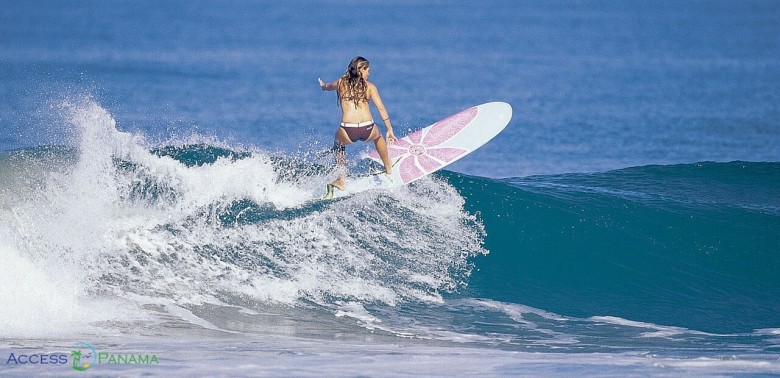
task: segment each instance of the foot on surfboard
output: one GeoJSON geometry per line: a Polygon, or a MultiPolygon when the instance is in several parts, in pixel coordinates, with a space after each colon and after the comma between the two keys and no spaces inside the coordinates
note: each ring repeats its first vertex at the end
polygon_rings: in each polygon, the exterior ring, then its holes
{"type": "Polygon", "coordinates": [[[335,186],[332,184],[327,184],[326,189],[326,194],[324,197],[324,199],[329,200],[333,198],[334,194],[334,190],[335,186]]]}

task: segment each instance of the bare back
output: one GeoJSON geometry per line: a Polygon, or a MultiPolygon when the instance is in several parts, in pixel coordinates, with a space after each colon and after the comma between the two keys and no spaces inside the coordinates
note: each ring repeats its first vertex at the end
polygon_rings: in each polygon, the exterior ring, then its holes
{"type": "Polygon", "coordinates": [[[365,101],[360,101],[356,104],[352,99],[343,99],[340,101],[340,105],[342,112],[341,122],[354,123],[365,122],[373,119],[369,107],[369,102],[374,99],[374,95],[376,92],[376,88],[373,83],[367,82],[368,86],[367,91],[368,99],[365,101]]]}

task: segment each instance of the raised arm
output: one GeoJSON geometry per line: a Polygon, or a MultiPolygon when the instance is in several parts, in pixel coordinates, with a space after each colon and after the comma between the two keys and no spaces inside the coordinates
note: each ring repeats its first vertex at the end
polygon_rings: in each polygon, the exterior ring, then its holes
{"type": "Polygon", "coordinates": [[[318,78],[318,81],[322,91],[332,91],[337,89],[338,87],[339,79],[330,83],[325,83],[322,79],[318,78]]]}

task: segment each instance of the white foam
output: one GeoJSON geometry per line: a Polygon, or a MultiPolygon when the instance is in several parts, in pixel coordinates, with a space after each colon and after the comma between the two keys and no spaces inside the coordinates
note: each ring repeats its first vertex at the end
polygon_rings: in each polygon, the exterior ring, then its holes
{"type": "MultiPolygon", "coordinates": [[[[289,178],[274,165],[268,155],[258,151],[240,159],[221,158],[210,164],[187,166],[172,158],[151,153],[142,136],[119,131],[113,116],[91,99],[64,105],[70,125],[77,130],[78,161],[51,174],[36,201],[22,201],[11,206],[0,227],[6,231],[8,246],[22,262],[7,275],[20,282],[23,275],[35,277],[38,287],[76,291],[72,294],[44,295],[27,309],[45,318],[80,318],[78,302],[99,294],[132,300],[141,308],[145,302],[138,298],[161,297],[171,301],[162,306],[201,327],[212,328],[208,321],[182,312],[188,305],[219,304],[222,293],[241,296],[255,301],[294,304],[303,299],[331,308],[333,301],[348,303],[383,303],[393,306],[406,299],[442,303],[441,291],[455,289],[469,272],[468,256],[485,252],[481,246],[484,231],[474,217],[463,211],[463,200],[451,186],[435,180],[421,180],[412,188],[371,192],[325,204],[317,211],[303,209],[296,217],[271,217],[265,221],[224,225],[219,217],[237,201],[247,200],[267,211],[280,211],[302,205],[321,193],[313,191],[325,177],[289,178]],[[134,185],[150,186],[173,193],[156,202],[132,197],[134,185]],[[48,300],[60,301],[57,307],[69,314],[46,314],[44,305],[48,300]],[[133,163],[131,168],[117,169],[116,158],[133,163]]],[[[338,315],[354,317],[370,325],[378,322],[356,307],[341,309],[338,315]]],[[[32,292],[33,287],[18,286],[20,291],[32,292]]],[[[11,318],[24,314],[8,312],[11,318]]]]}
{"type": "Polygon", "coordinates": [[[49,276],[28,260],[20,257],[14,249],[4,244],[0,244],[0,258],[3,262],[0,266],[0,285],[3,289],[3,294],[0,298],[0,335],[7,337],[20,337],[43,336],[53,332],[58,333],[74,325],[78,325],[78,320],[81,314],[76,294],[77,290],[72,282],[67,282],[66,277],[59,280],[55,277],[49,276]]]}
{"type": "Polygon", "coordinates": [[[520,325],[526,330],[532,330],[535,332],[545,335],[550,338],[545,340],[545,344],[550,345],[564,345],[575,344],[579,342],[575,336],[570,335],[552,330],[549,324],[544,324],[536,320],[529,319],[525,314],[532,314],[546,321],[558,323],[569,321],[570,319],[561,315],[529,306],[518,304],[508,303],[486,299],[465,299],[452,302],[456,306],[463,304],[477,308],[489,309],[501,312],[520,325]]]}
{"type": "MultiPolygon", "coordinates": [[[[431,345],[417,340],[408,340],[392,343],[340,340],[303,339],[278,335],[243,340],[239,337],[220,339],[181,339],[139,338],[116,340],[110,339],[91,342],[100,351],[117,352],[130,350],[156,354],[161,363],[153,365],[124,365],[96,366],[90,370],[94,374],[106,374],[128,376],[157,375],[170,377],[213,376],[283,376],[310,377],[333,376],[424,376],[428,377],[483,376],[489,377],[518,376],[694,376],[773,375],[780,374],[780,363],[774,355],[749,354],[736,356],[687,358],[680,356],[662,357],[644,354],[626,353],[534,353],[507,351],[491,348],[447,347],[431,345]]],[[[43,367],[29,364],[18,366],[11,372],[19,376],[44,374],[58,377],[70,370],[70,366],[56,366],[48,370],[43,367]]],[[[59,350],[69,350],[73,344],[61,345],[50,343],[40,353],[59,350]]]]}
{"type": "Polygon", "coordinates": [[[780,335],[780,328],[766,328],[764,329],[760,329],[755,331],[756,334],[761,335],[780,335]]]}
{"type": "Polygon", "coordinates": [[[566,321],[568,318],[562,316],[554,313],[529,306],[518,304],[508,303],[485,299],[468,299],[463,302],[473,305],[496,309],[502,311],[515,321],[521,323],[530,323],[522,316],[525,314],[533,314],[548,320],[559,321],[566,321]]]}
{"type": "Polygon", "coordinates": [[[0,238],[0,258],[3,262],[0,266],[0,285],[3,289],[3,293],[0,297],[0,338],[38,338],[67,337],[97,331],[94,325],[101,322],[114,322],[129,321],[141,319],[132,307],[125,303],[114,300],[89,298],[83,294],[83,287],[68,274],[54,274],[43,269],[28,259],[19,255],[18,251],[6,244],[0,238]]]}
{"type": "Polygon", "coordinates": [[[707,333],[688,329],[680,327],[669,326],[665,326],[649,323],[634,321],[612,316],[596,316],[588,318],[588,319],[593,321],[630,327],[639,328],[650,329],[655,331],[641,333],[638,337],[653,337],[664,338],[684,334],[712,335],[707,333]]]}
{"type": "Polygon", "coordinates": [[[174,316],[178,317],[187,323],[190,324],[199,326],[205,329],[214,330],[222,332],[236,333],[235,332],[221,329],[210,322],[202,318],[195,315],[191,311],[179,306],[173,305],[166,305],[165,308],[167,313],[174,316]]]}
{"type": "Polygon", "coordinates": [[[340,317],[350,317],[358,320],[364,324],[367,328],[371,329],[377,324],[382,322],[380,319],[370,314],[360,303],[354,302],[349,302],[345,303],[336,303],[339,305],[339,309],[335,311],[335,316],[340,317]]]}

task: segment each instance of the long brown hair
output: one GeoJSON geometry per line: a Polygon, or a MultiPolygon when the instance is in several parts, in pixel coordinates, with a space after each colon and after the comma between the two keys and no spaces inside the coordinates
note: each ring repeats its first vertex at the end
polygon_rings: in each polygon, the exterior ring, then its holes
{"type": "Polygon", "coordinates": [[[339,106],[344,101],[352,101],[356,108],[363,102],[368,102],[368,86],[366,81],[360,74],[360,70],[369,67],[369,61],[360,55],[352,59],[346,71],[339,81],[337,92],[339,106]]]}

